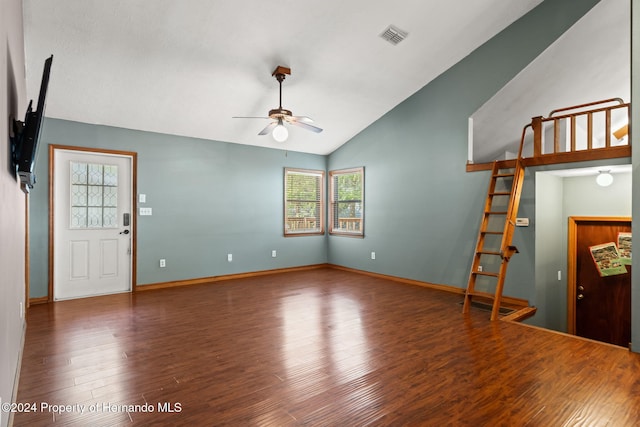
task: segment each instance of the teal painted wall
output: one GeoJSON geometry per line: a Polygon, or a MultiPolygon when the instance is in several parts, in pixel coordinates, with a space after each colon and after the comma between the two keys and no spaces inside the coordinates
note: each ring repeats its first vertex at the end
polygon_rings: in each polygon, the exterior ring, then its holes
{"type": "MultiPolygon", "coordinates": [[[[395,108],[329,156],[329,170],[365,165],[365,238],[359,239],[329,236],[329,262],[354,268],[429,282],[465,288],[467,281],[490,172],[465,173],[468,117],[483,104],[595,4],[596,0],[580,2],[564,0],[544,2],[395,108]],[[370,251],[376,251],[376,260],[370,260],[370,251]]],[[[534,228],[516,231],[514,242],[522,252],[512,259],[505,290],[506,295],[535,300],[534,269],[534,228]]],[[[534,182],[530,178],[525,180],[520,214],[532,218],[533,212],[534,182]]]]}
{"type": "Polygon", "coordinates": [[[566,243],[567,237],[563,230],[564,219],[563,214],[564,182],[562,177],[541,173],[536,173],[535,198],[535,216],[529,220],[534,222],[531,226],[535,227],[535,271],[536,287],[535,304],[537,308],[536,315],[530,320],[532,324],[566,332],[566,275],[567,267],[566,243]],[[557,278],[558,270],[562,271],[561,282],[557,278]]]}
{"type": "Polygon", "coordinates": [[[322,236],[283,237],[283,171],[285,167],[326,169],[326,157],[322,156],[137,131],[51,119],[46,119],[37,167],[37,184],[31,195],[31,297],[46,296],[48,291],[47,261],[48,217],[48,144],[68,145],[138,152],[138,193],[146,194],[147,202],[138,206],[153,208],[153,216],[138,216],[137,281],[138,285],[289,267],[327,263],[326,239],[322,236]],[[166,258],[167,268],[159,268],[159,258],[166,258]],[[233,262],[227,262],[227,253],[233,253],[233,262]],[[278,256],[272,259],[270,251],[275,249],[278,256]]]}

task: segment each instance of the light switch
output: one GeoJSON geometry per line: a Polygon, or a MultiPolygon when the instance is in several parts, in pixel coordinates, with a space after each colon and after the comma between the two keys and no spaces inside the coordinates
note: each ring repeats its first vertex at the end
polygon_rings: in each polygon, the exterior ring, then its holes
{"type": "Polygon", "coordinates": [[[139,194],[139,203],[146,203],[146,194],[139,194]]]}
{"type": "Polygon", "coordinates": [[[152,214],[152,208],[148,207],[149,208],[139,208],[140,216],[151,216],[152,214]]]}

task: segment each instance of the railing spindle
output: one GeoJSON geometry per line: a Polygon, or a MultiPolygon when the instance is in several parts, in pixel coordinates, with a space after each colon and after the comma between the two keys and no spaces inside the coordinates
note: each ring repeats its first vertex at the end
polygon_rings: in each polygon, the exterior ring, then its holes
{"type": "Polygon", "coordinates": [[[576,116],[571,116],[570,120],[571,122],[571,152],[575,152],[576,150],[576,116]]]}
{"type": "Polygon", "coordinates": [[[532,118],[532,125],[534,136],[533,135],[534,140],[534,144],[533,157],[537,157],[542,155],[542,122],[543,116],[539,116],[532,118]]]}
{"type": "Polygon", "coordinates": [[[556,153],[560,152],[560,123],[558,119],[554,119],[553,123],[554,129],[554,153],[556,153]]]}
{"type": "Polygon", "coordinates": [[[605,113],[605,147],[608,148],[611,146],[611,109],[607,109],[605,113]]]}
{"type": "Polygon", "coordinates": [[[592,150],[593,148],[593,114],[594,113],[591,112],[587,113],[587,150],[592,150]]]}

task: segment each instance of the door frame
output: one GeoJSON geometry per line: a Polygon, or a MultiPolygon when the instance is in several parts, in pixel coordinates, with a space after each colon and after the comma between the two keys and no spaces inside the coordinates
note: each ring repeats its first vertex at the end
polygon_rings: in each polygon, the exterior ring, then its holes
{"type": "Polygon", "coordinates": [[[54,170],[55,150],[79,151],[88,153],[114,155],[131,157],[131,209],[133,214],[131,216],[131,225],[132,229],[131,244],[130,270],[131,274],[130,281],[131,283],[130,292],[137,292],[137,179],[137,153],[128,151],[114,150],[84,147],[51,144],[49,147],[48,170],[49,168],[49,214],[48,259],[48,302],[53,302],[54,284],[54,202],[54,170]]]}
{"type": "Polygon", "coordinates": [[[576,335],[576,308],[577,264],[577,231],[578,225],[582,222],[631,222],[632,217],[612,217],[590,216],[570,216],[568,219],[568,250],[567,261],[568,265],[567,276],[567,331],[569,334],[576,335]]]}

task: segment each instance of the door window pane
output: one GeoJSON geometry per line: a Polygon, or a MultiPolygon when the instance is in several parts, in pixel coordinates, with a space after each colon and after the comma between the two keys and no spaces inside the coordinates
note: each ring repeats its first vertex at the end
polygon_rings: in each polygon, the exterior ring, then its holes
{"type": "Polygon", "coordinates": [[[117,199],[118,190],[117,183],[118,165],[108,165],[74,162],[70,162],[70,203],[70,228],[118,228],[117,199]]]}

